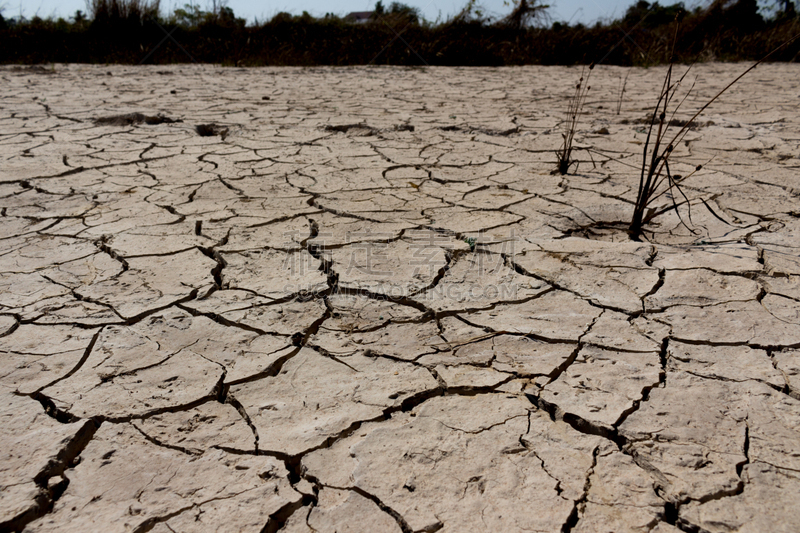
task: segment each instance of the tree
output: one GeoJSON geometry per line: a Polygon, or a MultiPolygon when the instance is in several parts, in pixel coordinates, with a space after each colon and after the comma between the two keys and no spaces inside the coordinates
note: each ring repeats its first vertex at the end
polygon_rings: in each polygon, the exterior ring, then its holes
{"type": "Polygon", "coordinates": [[[529,0],[518,0],[512,12],[498,23],[498,25],[505,26],[517,30],[529,27],[538,22],[543,21],[546,17],[545,10],[549,8],[549,5],[537,4],[537,0],[527,1],[529,0]]]}
{"type": "Polygon", "coordinates": [[[484,12],[477,4],[477,0],[468,0],[463,9],[450,20],[450,24],[467,24],[474,23],[483,24],[489,21],[484,16],[484,12]]]}
{"type": "Polygon", "coordinates": [[[412,24],[414,25],[419,24],[419,19],[420,17],[418,9],[399,2],[392,2],[387,13],[387,16],[396,21],[406,24],[412,24]]]}
{"type": "Polygon", "coordinates": [[[160,8],[160,0],[87,0],[87,5],[94,25],[103,26],[107,26],[121,23],[125,25],[138,24],[140,25],[148,21],[158,20],[160,8]]]}
{"type": "Polygon", "coordinates": [[[684,3],[680,2],[669,6],[662,6],[657,2],[651,4],[645,0],[639,0],[635,5],[629,6],[623,19],[623,24],[629,27],[638,26],[643,28],[652,29],[663,25],[672,23],[680,13],[685,11],[684,3]]]}
{"type": "Polygon", "coordinates": [[[236,18],[233,9],[228,6],[226,0],[211,0],[211,11],[202,11],[197,4],[184,4],[184,8],[178,8],[174,10],[172,17],[173,22],[188,28],[197,28],[206,25],[218,26],[228,28],[244,27],[246,20],[241,18],[236,18]]]}
{"type": "Polygon", "coordinates": [[[234,13],[233,9],[227,6],[224,6],[219,9],[216,19],[217,24],[224,27],[231,28],[239,27],[240,28],[245,26],[246,20],[242,18],[237,18],[234,13]]]}
{"type": "Polygon", "coordinates": [[[775,0],[772,6],[771,6],[765,10],[772,12],[771,18],[774,20],[783,20],[795,18],[797,14],[793,0],[775,0]]]}
{"type": "Polygon", "coordinates": [[[759,13],[759,7],[756,0],[738,0],[723,10],[724,19],[727,25],[735,28],[740,31],[747,32],[753,31],[760,29],[764,26],[764,21],[762,17],[759,13]]]}
{"type": "Polygon", "coordinates": [[[174,10],[172,18],[175,23],[188,28],[196,28],[200,23],[206,13],[199,8],[199,6],[191,4],[184,4],[184,8],[177,8],[174,10]]]}

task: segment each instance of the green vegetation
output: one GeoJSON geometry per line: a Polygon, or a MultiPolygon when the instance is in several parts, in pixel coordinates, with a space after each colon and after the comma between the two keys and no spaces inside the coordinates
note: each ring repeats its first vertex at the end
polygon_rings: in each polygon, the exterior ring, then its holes
{"type": "MultiPolygon", "coordinates": [[[[666,6],[641,0],[629,8],[622,18],[589,27],[558,22],[547,23],[547,6],[536,0],[515,0],[508,15],[492,21],[470,0],[456,17],[435,23],[424,20],[416,9],[399,2],[377,3],[371,19],[360,23],[332,14],[317,18],[305,13],[298,15],[279,13],[270,20],[246,24],[221,0],[214,0],[204,9],[190,3],[165,15],[158,0],[90,0],[88,15],[78,10],[70,20],[4,18],[0,14],[0,63],[85,62],[147,63],[206,62],[233,65],[350,65],[354,64],[447,65],[589,64],[648,65],[670,62],[672,51],[669,44],[675,32],[675,14],[683,9],[683,3],[666,6]]],[[[757,59],[800,31],[800,22],[792,0],[778,0],[765,11],[759,12],[756,0],[715,0],[707,7],[687,13],[678,31],[678,48],[674,51],[675,61],[757,59]]],[[[792,61],[800,57],[800,44],[796,43],[770,58],[779,61],[792,61]]]]}

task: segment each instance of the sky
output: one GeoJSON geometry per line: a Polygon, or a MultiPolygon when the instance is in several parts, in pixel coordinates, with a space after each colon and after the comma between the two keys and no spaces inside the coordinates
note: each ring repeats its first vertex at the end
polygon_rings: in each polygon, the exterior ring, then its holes
{"type": "MultiPolygon", "coordinates": [[[[374,8],[375,0],[228,0],[227,5],[232,8],[236,16],[245,18],[251,23],[256,19],[263,22],[282,11],[298,14],[307,11],[314,16],[322,16],[329,11],[342,16],[353,11],[370,11],[374,8]]],[[[552,21],[591,24],[598,20],[611,20],[621,17],[636,0],[544,0],[551,6],[548,13],[552,21]]],[[[21,12],[27,19],[37,15],[44,18],[53,17],[70,18],[78,9],[86,11],[86,0],[0,0],[4,18],[18,17],[21,12]]],[[[444,20],[462,10],[468,0],[409,0],[402,3],[419,9],[425,19],[432,21],[444,20]]],[[[487,15],[501,17],[511,11],[510,0],[478,0],[487,15]]],[[[163,13],[167,14],[191,0],[160,0],[163,13]]],[[[200,9],[207,9],[212,0],[192,0],[200,9]]],[[[661,5],[669,5],[678,0],[662,0],[661,5]]],[[[384,6],[389,6],[392,0],[383,0],[384,6]]]]}

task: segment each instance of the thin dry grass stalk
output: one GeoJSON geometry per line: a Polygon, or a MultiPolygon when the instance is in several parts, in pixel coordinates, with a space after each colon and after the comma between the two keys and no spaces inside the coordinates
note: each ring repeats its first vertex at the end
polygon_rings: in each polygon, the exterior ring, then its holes
{"type": "Polygon", "coordinates": [[[586,67],[582,68],[581,76],[575,88],[575,92],[570,100],[567,112],[567,119],[565,122],[565,130],[562,134],[563,140],[562,148],[556,154],[558,162],[557,172],[563,175],[567,173],[569,169],[575,162],[572,158],[573,145],[579,116],[587,95],[590,88],[588,84],[590,75],[594,67],[594,62],[588,66],[588,75],[586,72],[586,67]]]}
{"type": "Polygon", "coordinates": [[[616,113],[618,115],[620,114],[623,101],[624,94],[629,76],[632,69],[630,67],[626,74],[622,83],[620,92],[617,104],[616,113]]]}

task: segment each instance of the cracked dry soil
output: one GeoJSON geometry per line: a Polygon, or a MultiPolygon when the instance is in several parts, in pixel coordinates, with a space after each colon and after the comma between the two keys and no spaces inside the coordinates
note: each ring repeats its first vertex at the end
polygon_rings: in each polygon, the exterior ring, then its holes
{"type": "MultiPolygon", "coordinates": [[[[672,211],[654,221],[642,242],[629,242],[621,224],[632,214],[645,134],[640,123],[657,96],[664,69],[633,69],[617,115],[623,68],[597,67],[579,125],[578,166],[569,176],[552,175],[564,112],[580,69],[553,67],[495,68],[222,68],[210,66],[128,67],[58,65],[53,72],[0,68],[0,436],[0,531],[29,531],[506,532],[800,531],[800,138],[800,65],[762,65],[714,104],[671,157],[676,174],[704,165],[684,186],[693,202],[691,234],[672,211]],[[702,196],[727,222],[717,220],[697,203],[702,196]]],[[[740,65],[703,64],[694,68],[697,83],[683,109],[695,109],[744,68],[740,65]]]]}

